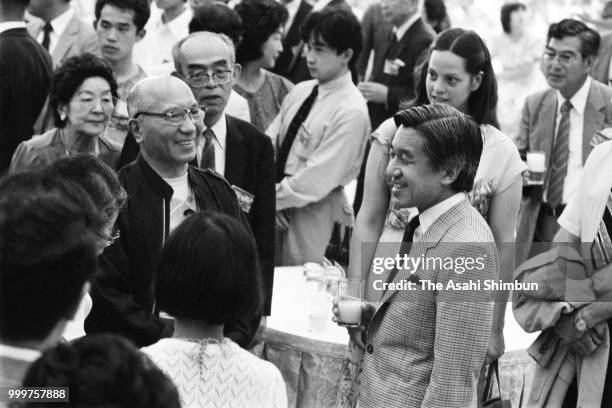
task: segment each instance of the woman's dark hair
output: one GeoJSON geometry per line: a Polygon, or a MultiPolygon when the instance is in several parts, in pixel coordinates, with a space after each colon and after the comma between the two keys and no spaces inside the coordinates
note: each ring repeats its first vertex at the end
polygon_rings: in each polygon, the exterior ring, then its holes
{"type": "Polygon", "coordinates": [[[264,43],[280,28],[284,25],[288,18],[288,12],[284,5],[274,0],[244,0],[236,6],[235,10],[242,19],[244,26],[244,33],[242,42],[237,47],[236,53],[237,62],[241,64],[245,64],[261,58],[263,54],[261,50],[264,43]]]}
{"type": "Polygon", "coordinates": [[[401,111],[394,115],[394,119],[397,126],[402,126],[415,129],[423,138],[423,150],[433,168],[437,170],[441,169],[458,171],[457,177],[450,186],[454,192],[466,192],[472,190],[474,178],[478,167],[483,147],[483,142],[479,128],[472,118],[449,105],[443,104],[433,104],[431,105],[421,105],[401,111]]]}
{"type": "Polygon", "coordinates": [[[78,307],[85,283],[89,281],[97,270],[94,229],[99,222],[93,202],[84,190],[76,184],[41,170],[34,171],[30,170],[14,174],[0,180],[0,338],[6,341],[19,342],[45,339],[61,319],[70,319],[78,307]]]}
{"type": "Polygon", "coordinates": [[[75,93],[85,80],[94,77],[101,77],[107,81],[111,89],[111,93],[113,97],[118,97],[117,90],[117,84],[112,70],[108,64],[103,60],[90,53],[86,53],[81,55],[72,57],[64,61],[62,65],[57,68],[54,73],[51,82],[49,94],[50,103],[53,113],[55,126],[62,129],[66,124],[66,119],[62,120],[59,115],[58,108],[62,105],[67,105],[73,98],[75,93]]]}
{"type": "Polygon", "coordinates": [[[504,33],[511,34],[511,15],[515,12],[521,10],[526,10],[526,6],[520,2],[511,2],[503,5],[501,9],[500,19],[504,33]]]}
{"type": "Polygon", "coordinates": [[[85,154],[79,154],[71,156],[61,157],[50,164],[49,171],[65,179],[75,183],[85,190],[89,195],[96,206],[99,214],[105,223],[99,227],[103,228],[110,218],[120,210],[127,198],[126,192],[119,182],[117,175],[111,168],[99,159],[91,155],[85,154]]]}
{"type": "Polygon", "coordinates": [[[226,5],[215,1],[213,4],[208,4],[198,7],[194,12],[193,18],[189,24],[189,33],[204,31],[209,31],[215,33],[219,33],[227,35],[234,43],[235,48],[239,45],[242,40],[244,29],[243,22],[237,12],[226,5]]]}
{"type": "Polygon", "coordinates": [[[445,0],[424,0],[424,9],[426,17],[428,22],[432,27],[436,33],[439,33],[449,28],[450,28],[450,21],[444,1],[445,0]]]}
{"type": "Polygon", "coordinates": [[[499,128],[496,111],[498,99],[496,78],[492,66],[490,52],[479,35],[473,31],[468,31],[461,28],[451,28],[439,34],[434,40],[428,51],[422,55],[423,60],[415,69],[415,99],[406,104],[402,104],[402,108],[421,105],[430,103],[427,95],[426,82],[429,66],[429,59],[433,51],[450,51],[463,59],[465,65],[465,69],[469,74],[475,76],[482,72],[482,80],[479,88],[471,93],[468,99],[468,112],[476,121],[479,125],[486,124],[499,128]]]}
{"type": "MultiPolygon", "coordinates": [[[[177,408],[181,406],[177,389],[171,380],[145,355],[141,352],[128,340],[120,336],[109,334],[96,334],[83,337],[71,343],[60,343],[55,347],[44,352],[41,357],[31,365],[24,379],[23,385],[27,387],[69,387],[69,402],[50,404],[59,407],[160,408],[177,408]]],[[[39,407],[38,403],[25,404],[26,407],[39,407]]]]}
{"type": "Polygon", "coordinates": [[[231,320],[242,318],[246,315],[257,315],[262,307],[263,294],[256,247],[253,237],[238,220],[222,213],[203,211],[191,215],[178,226],[169,237],[159,257],[156,291],[159,308],[177,318],[185,318],[201,320],[213,324],[224,324],[231,320]]]}

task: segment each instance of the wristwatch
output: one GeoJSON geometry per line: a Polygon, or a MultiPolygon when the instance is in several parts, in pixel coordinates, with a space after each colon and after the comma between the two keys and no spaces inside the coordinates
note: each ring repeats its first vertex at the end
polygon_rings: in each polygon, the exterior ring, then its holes
{"type": "Polygon", "coordinates": [[[576,330],[581,333],[586,331],[588,328],[586,323],[582,318],[580,314],[580,311],[578,311],[575,316],[574,322],[576,330]]]}

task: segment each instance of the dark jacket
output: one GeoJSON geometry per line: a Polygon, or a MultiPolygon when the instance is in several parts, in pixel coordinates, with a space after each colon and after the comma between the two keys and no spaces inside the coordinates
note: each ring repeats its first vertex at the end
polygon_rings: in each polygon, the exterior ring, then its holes
{"type": "Polygon", "coordinates": [[[306,0],[293,0],[301,2],[291,26],[288,30],[282,42],[283,50],[279,56],[272,72],[287,78],[294,83],[297,83],[311,78],[307,68],[305,59],[301,54],[303,45],[301,39],[301,27],[312,10],[313,6],[309,4],[306,0]]]}
{"type": "Polygon", "coordinates": [[[404,35],[397,43],[395,47],[389,48],[382,58],[375,58],[372,73],[372,81],[388,86],[387,104],[375,103],[368,103],[372,129],[376,129],[384,120],[390,117],[398,111],[400,102],[414,97],[414,69],[424,52],[432,42],[435,35],[434,30],[419,17],[409,28],[404,35]],[[389,75],[384,72],[385,59],[395,60],[399,58],[405,65],[398,70],[397,75],[389,75]]]}
{"type": "MultiPolygon", "coordinates": [[[[107,331],[122,334],[142,347],[153,343],[172,334],[173,327],[169,321],[159,318],[154,307],[154,289],[157,258],[169,233],[170,203],[173,192],[172,188],[140,157],[120,171],[119,178],[128,195],[127,203],[121,211],[117,223],[121,236],[114,244],[107,248],[100,258],[100,272],[94,281],[91,292],[93,307],[86,321],[86,333],[107,331]]],[[[244,221],[234,192],[225,180],[211,171],[188,166],[188,179],[200,210],[220,211],[244,221]]],[[[244,347],[252,340],[257,326],[252,324],[259,316],[245,317],[245,321],[226,325],[224,334],[244,347]]]]}
{"type": "Polygon", "coordinates": [[[44,104],[47,95],[52,73],[52,63],[50,55],[30,36],[25,28],[15,28],[0,33],[0,175],[8,170],[14,150],[20,142],[30,139],[34,134],[33,126],[44,104]]]}
{"type": "MultiPolygon", "coordinates": [[[[270,138],[251,124],[226,114],[227,129],[226,154],[224,177],[229,183],[247,191],[255,196],[251,209],[247,215],[247,218],[256,241],[262,274],[263,286],[265,290],[264,314],[270,315],[274,276],[275,222],[276,209],[274,170],[274,151],[270,138]]],[[[132,162],[138,155],[140,148],[132,135],[128,134],[122,150],[119,167],[132,162]]],[[[198,165],[194,160],[193,165],[198,165]]]]}

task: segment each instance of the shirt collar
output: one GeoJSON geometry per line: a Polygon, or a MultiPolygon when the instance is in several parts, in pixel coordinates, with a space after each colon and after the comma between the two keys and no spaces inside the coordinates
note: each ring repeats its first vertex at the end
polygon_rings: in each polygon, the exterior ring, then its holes
{"type": "Polygon", "coordinates": [[[227,123],[225,113],[223,113],[220,118],[210,129],[214,132],[216,143],[223,149],[221,150],[225,151],[226,141],[227,127],[227,123]]]}
{"type": "Polygon", "coordinates": [[[454,206],[463,200],[466,196],[464,192],[460,192],[455,194],[441,202],[438,203],[419,214],[420,228],[421,234],[425,233],[437,219],[454,206]]]}
{"type": "Polygon", "coordinates": [[[319,84],[319,91],[318,93],[319,97],[322,97],[337,90],[338,89],[347,85],[348,84],[352,84],[352,77],[350,71],[339,77],[324,84],[319,84]]]}
{"type": "MultiPolygon", "coordinates": [[[[582,116],[585,109],[592,80],[588,75],[587,78],[581,88],[569,99],[572,105],[572,109],[575,109],[580,116],[582,116]]],[[[559,114],[561,107],[565,101],[565,99],[558,90],[557,93],[557,113],[559,114]]]]}
{"type": "Polygon", "coordinates": [[[178,16],[168,23],[164,24],[162,20],[162,15],[163,13],[159,15],[159,19],[158,23],[160,27],[165,25],[176,39],[180,39],[188,34],[188,27],[193,15],[191,8],[187,3],[185,9],[179,16],[178,16]]]}
{"type": "Polygon", "coordinates": [[[411,26],[420,18],[419,13],[415,13],[415,14],[411,16],[408,20],[398,27],[394,27],[394,31],[397,38],[399,42],[402,38],[411,26]]]}
{"type": "Polygon", "coordinates": [[[0,23],[0,33],[13,29],[20,28],[26,28],[26,26],[25,22],[21,21],[10,21],[6,22],[0,23]]]}
{"type": "Polygon", "coordinates": [[[18,360],[29,362],[33,362],[40,357],[42,353],[38,350],[27,348],[17,347],[11,346],[4,344],[0,344],[0,355],[12,358],[18,360]]]}
{"type": "Polygon", "coordinates": [[[333,0],[317,0],[314,5],[312,11],[320,11],[328,5],[333,0]]]}
{"type": "Polygon", "coordinates": [[[64,32],[70,21],[74,15],[74,9],[70,6],[69,9],[52,20],[50,22],[54,32],[58,37],[64,32]]]}

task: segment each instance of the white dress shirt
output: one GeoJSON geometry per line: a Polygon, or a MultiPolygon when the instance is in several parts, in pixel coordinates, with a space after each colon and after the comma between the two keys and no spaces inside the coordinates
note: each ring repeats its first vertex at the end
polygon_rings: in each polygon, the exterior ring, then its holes
{"type": "Polygon", "coordinates": [[[459,192],[427,209],[418,215],[420,224],[416,229],[413,235],[413,241],[417,241],[431,226],[435,221],[457,204],[467,197],[464,192],[459,192]]]}
{"type": "MultiPolygon", "coordinates": [[[[563,196],[562,202],[565,204],[569,202],[571,197],[578,191],[583,168],[582,155],[582,148],[584,124],[584,114],[592,79],[588,77],[583,85],[574,95],[570,100],[572,107],[570,113],[569,153],[567,167],[567,173],[564,181],[563,196]]],[[[566,99],[557,91],[557,110],[556,121],[555,142],[561,118],[561,108],[566,99]]],[[[547,190],[543,200],[547,202],[547,190]]],[[[551,154],[554,150],[554,142],[553,147],[551,154]]]]}
{"type": "MultiPolygon", "coordinates": [[[[74,10],[71,6],[69,9],[52,20],[51,19],[50,23],[53,29],[49,35],[50,41],[48,50],[51,55],[58,43],[59,38],[65,30],[70,21],[74,15],[74,10]]],[[[38,35],[36,39],[41,45],[44,37],[44,29],[42,29],[38,35]]],[[[44,28],[44,21],[43,26],[44,28]]]]}

